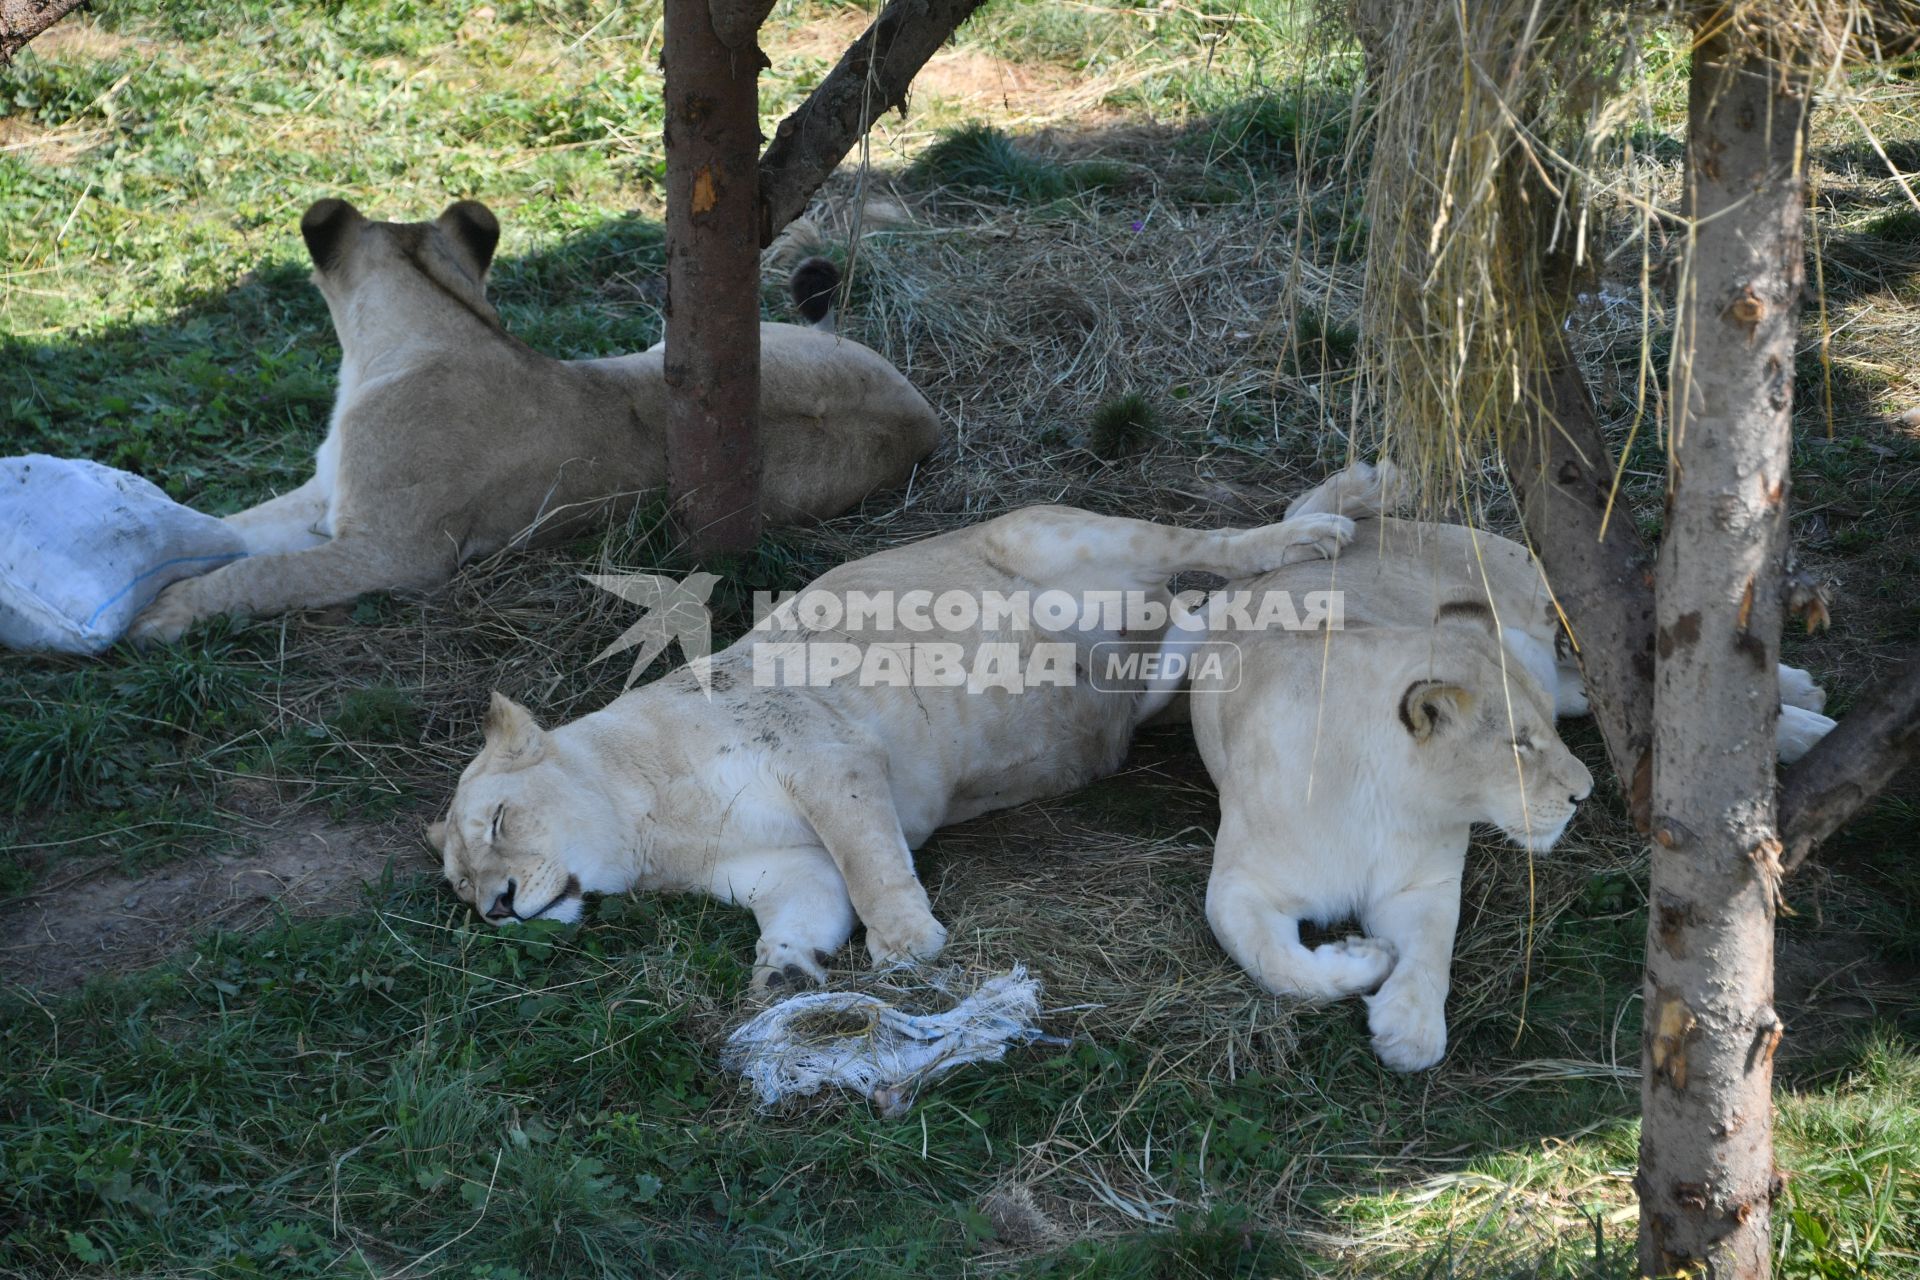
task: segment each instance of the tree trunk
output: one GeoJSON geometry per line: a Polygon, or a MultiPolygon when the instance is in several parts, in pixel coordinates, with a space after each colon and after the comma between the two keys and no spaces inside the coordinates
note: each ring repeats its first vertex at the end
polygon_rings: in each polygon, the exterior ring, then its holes
{"type": "Polygon", "coordinates": [[[716,31],[707,0],[666,0],[662,59],[665,75],[667,178],[667,283],[665,377],[668,389],[667,444],[671,503],[696,555],[744,551],[755,545],[761,526],[759,430],[759,246],[756,230],[758,131],[756,77],[765,60],[752,36],[729,30],[734,47],[716,31]]]}
{"type": "Polygon", "coordinates": [[[890,0],[880,14],[800,106],[781,122],[760,164],[760,242],[766,245],[803,210],[815,191],[878,117],[894,107],[904,109],[906,92],[914,76],[949,37],[986,0],[890,0]]]}
{"type": "Polygon", "coordinates": [[[88,0],[0,0],[0,66],[7,66],[17,52],[61,19],[84,5],[88,0]]]}
{"type": "Polygon", "coordinates": [[[1788,55],[1744,45],[1717,9],[1703,6],[1698,15],[1690,84],[1687,194],[1692,233],[1678,303],[1667,527],[1658,560],[1650,930],[1644,996],[1640,1265],[1646,1274],[1750,1280],[1768,1275],[1770,1205],[1778,1184],[1772,1156],[1771,1065],[1783,1027],[1773,1008],[1773,921],[1780,869],[1774,805],[1774,739],[1794,343],[1803,276],[1803,146],[1811,95],[1788,55]]]}
{"type": "Polygon", "coordinates": [[[1654,651],[1654,604],[1648,553],[1623,498],[1608,508],[1615,461],[1592,410],[1590,392],[1559,326],[1551,329],[1552,359],[1536,385],[1527,429],[1505,445],[1506,463],[1528,533],[1575,640],[1586,691],[1637,829],[1647,831],[1651,781],[1654,651]]]}

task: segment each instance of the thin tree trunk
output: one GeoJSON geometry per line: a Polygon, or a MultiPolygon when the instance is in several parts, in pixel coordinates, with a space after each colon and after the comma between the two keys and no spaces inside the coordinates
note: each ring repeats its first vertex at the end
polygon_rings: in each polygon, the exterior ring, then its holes
{"type": "Polygon", "coordinates": [[[1690,82],[1687,182],[1692,234],[1679,297],[1667,527],[1658,559],[1650,929],[1644,995],[1640,1266],[1649,1275],[1691,1274],[1721,1280],[1755,1280],[1768,1274],[1770,1205],[1778,1185],[1773,1159],[1771,1066],[1783,1026],[1773,1008],[1773,929],[1781,848],[1775,828],[1773,758],[1794,343],[1803,275],[1803,146],[1810,99],[1805,78],[1739,42],[1716,8],[1700,9],[1690,82]]]}
{"type": "Polygon", "coordinates": [[[1593,412],[1590,393],[1561,329],[1550,330],[1555,347],[1547,369],[1537,382],[1528,428],[1505,445],[1506,462],[1532,546],[1538,553],[1575,642],[1588,696],[1637,829],[1647,831],[1651,783],[1654,655],[1654,604],[1648,551],[1623,500],[1608,505],[1615,461],[1593,412]]]}
{"type": "Polygon", "coordinates": [[[8,65],[17,52],[64,17],[83,6],[88,0],[0,0],[0,66],[8,65]]]}
{"type": "Polygon", "coordinates": [[[914,75],[984,0],[891,0],[802,104],[782,121],[760,164],[760,242],[766,244],[803,211],[814,192],[879,116],[896,107],[904,111],[906,94],[914,75]]]}
{"type": "Polygon", "coordinates": [[[670,497],[677,517],[697,554],[745,551],[757,541],[761,526],[761,462],[757,417],[759,394],[759,245],[756,229],[758,132],[756,76],[765,60],[752,36],[729,30],[733,48],[715,29],[707,0],[666,0],[662,59],[665,74],[667,177],[667,308],[665,375],[668,392],[667,437],[670,497]]]}

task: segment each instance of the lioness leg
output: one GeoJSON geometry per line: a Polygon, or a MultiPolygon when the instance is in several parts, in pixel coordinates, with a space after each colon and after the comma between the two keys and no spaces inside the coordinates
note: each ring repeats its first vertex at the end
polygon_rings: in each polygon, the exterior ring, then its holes
{"type": "Polygon", "coordinates": [[[943,948],[947,932],[932,915],[928,897],[914,870],[911,855],[892,799],[884,758],[846,753],[812,758],[795,768],[786,785],[789,793],[840,871],[847,895],[867,931],[868,950],[875,965],[932,959],[943,948]]]}
{"type": "Polygon", "coordinates": [[[1300,917],[1283,910],[1253,878],[1221,864],[1221,852],[1216,849],[1216,864],[1209,883],[1206,914],[1217,939],[1235,960],[1265,989],[1275,994],[1315,1000],[1331,1000],[1372,990],[1384,980],[1394,965],[1394,951],[1379,940],[1356,936],[1308,949],[1299,938],[1300,917]]]}
{"type": "Polygon", "coordinates": [[[716,871],[714,894],[750,906],[760,927],[752,984],[756,992],[780,985],[799,986],[825,983],[825,964],[850,938],[856,917],[842,877],[825,850],[808,848],[755,854],[751,868],[723,866],[716,871]]]}
{"type": "Polygon", "coordinates": [[[1107,517],[1066,508],[1042,507],[1017,512],[994,523],[987,531],[986,557],[999,568],[1033,582],[1072,591],[1156,591],[1182,571],[1203,571],[1231,578],[1252,576],[1299,560],[1333,557],[1352,538],[1353,524],[1346,516],[1316,513],[1252,529],[1190,530],[1120,517],[1107,517]]]}
{"type": "Polygon", "coordinates": [[[1398,1071],[1418,1071],[1436,1064],[1444,1054],[1447,1041],[1445,1003],[1450,987],[1450,967],[1459,909],[1460,883],[1457,874],[1409,885],[1367,906],[1361,922],[1370,934],[1391,944],[1399,958],[1379,990],[1366,998],[1375,1051],[1386,1065],[1398,1071]]]}
{"type": "Polygon", "coordinates": [[[348,534],[309,550],[249,557],[166,588],[135,621],[129,634],[136,643],[172,641],[199,619],[227,613],[268,614],[345,602],[367,591],[427,587],[447,580],[453,564],[445,552],[404,541],[397,544],[372,534],[348,534]]]}
{"type": "Polygon", "coordinates": [[[327,513],[328,491],[316,475],[298,488],[225,518],[224,522],[241,535],[250,555],[277,554],[310,549],[324,544],[330,537],[324,529],[327,513]]]}

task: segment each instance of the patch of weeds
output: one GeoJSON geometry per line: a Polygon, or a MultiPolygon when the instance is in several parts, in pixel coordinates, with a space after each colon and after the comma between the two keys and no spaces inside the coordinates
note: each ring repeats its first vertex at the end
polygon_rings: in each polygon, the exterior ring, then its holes
{"type": "Polygon", "coordinates": [[[390,685],[371,685],[347,691],[341,698],[328,723],[333,731],[347,739],[360,742],[393,744],[417,741],[424,714],[416,693],[390,685]]]}
{"type": "Polygon", "coordinates": [[[1833,356],[1823,362],[1819,348],[1813,347],[1799,353],[1795,358],[1794,404],[1798,414],[1824,423],[1829,395],[1836,418],[1851,420],[1874,416],[1878,405],[1891,389],[1891,384],[1884,374],[1860,363],[1833,356]]]}
{"type": "Polygon", "coordinates": [[[1162,424],[1161,415],[1151,401],[1139,391],[1129,391],[1097,406],[1089,424],[1087,446],[1102,461],[1111,463],[1140,451],[1159,435],[1162,424]]]}
{"type": "Polygon", "coordinates": [[[257,668],[235,661],[235,647],[225,635],[225,620],[215,622],[191,644],[163,647],[143,653],[128,650],[122,655],[125,664],[111,678],[121,709],[146,721],[177,732],[193,731],[201,734],[242,725],[251,720],[251,696],[259,678],[257,668]]]}
{"type": "Polygon", "coordinates": [[[116,705],[104,682],[89,672],[76,674],[48,695],[23,699],[0,718],[0,807],[16,814],[32,809],[53,808],[84,799],[132,767],[127,755],[135,739],[128,717],[116,705]]]}
{"type": "Polygon", "coordinates": [[[1360,334],[1357,325],[1335,320],[1324,310],[1310,308],[1301,310],[1294,326],[1290,354],[1293,366],[1303,374],[1324,374],[1350,368],[1358,353],[1360,334]]]}
{"type": "Polygon", "coordinates": [[[1263,167],[1295,166],[1312,171],[1325,167],[1345,152],[1351,115],[1350,100],[1327,93],[1265,93],[1241,99],[1219,112],[1204,139],[1210,160],[1237,160],[1263,167]]]}
{"type": "Polygon", "coordinates": [[[1031,155],[1019,147],[1007,133],[986,124],[968,124],[947,133],[918,156],[908,170],[909,179],[930,186],[947,186],[978,192],[990,192],[1015,201],[1040,202],[1122,185],[1127,175],[1123,166],[1097,161],[1063,165],[1031,155]]]}
{"type": "Polygon", "coordinates": [[[1904,203],[1876,217],[1868,223],[1864,230],[1866,234],[1881,240],[1909,246],[1920,246],[1920,213],[1904,203]]]}

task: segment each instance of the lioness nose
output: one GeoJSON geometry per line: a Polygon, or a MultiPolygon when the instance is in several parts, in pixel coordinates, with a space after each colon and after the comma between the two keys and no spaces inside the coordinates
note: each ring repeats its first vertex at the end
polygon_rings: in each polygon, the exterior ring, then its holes
{"type": "Polygon", "coordinates": [[[515,913],[512,906],[516,885],[514,879],[509,879],[504,889],[498,893],[490,907],[486,910],[485,917],[491,920],[500,920],[514,917],[515,913]]]}

